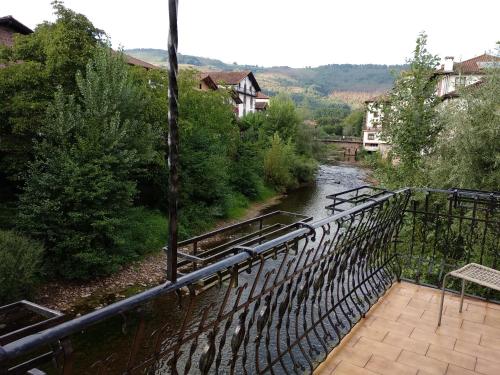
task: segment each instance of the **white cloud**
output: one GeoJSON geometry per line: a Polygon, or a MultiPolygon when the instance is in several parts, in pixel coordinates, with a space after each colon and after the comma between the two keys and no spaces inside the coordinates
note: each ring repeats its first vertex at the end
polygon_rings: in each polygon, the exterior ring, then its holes
{"type": "MultiPolygon", "coordinates": [[[[500,2],[488,0],[476,0],[472,5],[469,1],[447,0],[435,1],[357,0],[341,1],[319,0],[179,0],[179,49],[180,53],[216,58],[229,62],[263,65],[315,66],[331,63],[401,63],[410,56],[417,34],[424,29],[429,34],[429,50],[442,56],[449,55],[464,59],[474,56],[494,47],[494,43],[500,38],[499,18],[500,2]]],[[[168,27],[168,15],[167,0],[120,1],[116,0],[65,0],[66,6],[84,14],[98,27],[104,29],[111,37],[114,45],[121,45],[127,48],[166,48],[168,27]]],[[[10,14],[31,28],[44,20],[53,20],[50,0],[18,0],[1,5],[4,15],[10,14]]]]}

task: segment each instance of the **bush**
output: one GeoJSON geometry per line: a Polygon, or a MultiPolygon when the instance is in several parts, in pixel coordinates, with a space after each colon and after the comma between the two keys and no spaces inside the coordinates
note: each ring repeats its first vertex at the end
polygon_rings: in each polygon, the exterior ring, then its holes
{"type": "Polygon", "coordinates": [[[157,210],[150,210],[144,207],[135,207],[128,210],[122,223],[118,228],[116,232],[116,242],[121,254],[123,254],[128,259],[137,259],[144,255],[158,251],[167,243],[168,225],[168,221],[166,217],[157,210]]]}
{"type": "Polygon", "coordinates": [[[293,164],[293,174],[298,181],[299,182],[310,182],[314,180],[316,174],[317,168],[317,163],[314,159],[301,155],[294,158],[293,164]]]}
{"type": "Polygon", "coordinates": [[[293,148],[290,143],[284,143],[276,132],[271,140],[271,147],[265,152],[264,159],[264,172],[266,181],[278,190],[285,190],[296,185],[296,181],[291,173],[295,156],[293,148]]]}
{"type": "Polygon", "coordinates": [[[0,230],[0,304],[8,303],[20,299],[28,297],[31,293],[33,288],[36,283],[40,263],[43,251],[42,245],[37,242],[22,236],[13,231],[6,231],[0,230]]]}

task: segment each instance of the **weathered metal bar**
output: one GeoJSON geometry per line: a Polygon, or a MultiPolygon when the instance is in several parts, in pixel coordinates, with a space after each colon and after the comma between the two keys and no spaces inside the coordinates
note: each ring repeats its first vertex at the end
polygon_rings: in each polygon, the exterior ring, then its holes
{"type": "Polygon", "coordinates": [[[167,250],[167,278],[174,283],[177,279],[177,262],[178,218],[178,187],[179,182],[178,178],[179,148],[178,122],[179,108],[178,84],[177,80],[178,70],[177,50],[178,46],[178,33],[177,22],[178,0],[169,0],[169,29],[168,46],[169,68],[168,95],[169,101],[168,124],[168,147],[169,183],[168,195],[169,227],[169,232],[167,250]]]}

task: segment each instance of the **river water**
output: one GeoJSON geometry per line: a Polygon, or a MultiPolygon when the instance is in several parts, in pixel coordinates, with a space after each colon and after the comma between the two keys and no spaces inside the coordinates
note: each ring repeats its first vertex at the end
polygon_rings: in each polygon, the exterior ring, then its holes
{"type": "Polygon", "coordinates": [[[271,212],[277,210],[289,211],[311,216],[316,220],[326,216],[328,211],[324,207],[331,202],[325,196],[357,187],[367,184],[366,179],[369,177],[366,171],[354,165],[349,164],[331,165],[320,165],[315,182],[309,185],[301,187],[292,191],[283,198],[280,203],[267,208],[263,213],[271,212]]]}

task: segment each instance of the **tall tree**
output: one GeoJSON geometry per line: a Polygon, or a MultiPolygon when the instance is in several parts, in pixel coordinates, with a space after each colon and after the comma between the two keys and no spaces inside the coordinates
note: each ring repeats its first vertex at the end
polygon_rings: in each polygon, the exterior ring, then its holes
{"type": "Polygon", "coordinates": [[[127,254],[120,254],[115,232],[122,222],[126,209],[131,206],[136,190],[135,172],[154,158],[155,135],[148,124],[144,122],[133,108],[143,101],[140,91],[136,90],[128,73],[128,68],[121,57],[112,53],[110,49],[104,48],[96,53],[96,58],[88,64],[85,75],[77,74],[78,95],[67,95],[60,88],[49,108],[47,116],[41,129],[41,136],[34,149],[35,158],[29,165],[29,172],[20,200],[18,228],[31,236],[42,240],[47,247],[45,262],[46,268],[53,274],[70,278],[83,278],[109,272],[126,259],[127,254]]]}
{"type": "Polygon", "coordinates": [[[401,183],[413,184],[421,166],[422,157],[430,152],[435,144],[436,138],[441,128],[436,121],[436,107],[439,102],[436,92],[436,82],[435,69],[439,60],[437,56],[431,54],[427,49],[427,37],[425,33],[420,33],[417,39],[413,57],[408,61],[409,69],[402,72],[389,96],[389,103],[383,104],[381,120],[382,128],[382,137],[392,145],[392,153],[399,161],[399,165],[396,170],[401,183]]]}
{"type": "Polygon", "coordinates": [[[497,190],[500,186],[500,54],[498,49],[497,54],[498,58],[497,65],[488,69],[482,84],[461,88],[459,92],[460,97],[446,104],[445,108],[440,114],[440,119],[443,124],[443,134],[437,143],[436,152],[429,156],[426,166],[430,173],[430,181],[434,186],[468,188],[484,190],[497,190]]]}
{"type": "Polygon", "coordinates": [[[66,93],[74,92],[76,88],[75,74],[79,71],[83,71],[99,46],[106,44],[104,31],[98,29],[84,16],[64,7],[61,2],[55,1],[52,3],[56,17],[56,22],[44,22],[37,27],[33,34],[22,36],[17,36],[14,44],[11,48],[3,47],[0,52],[0,58],[5,67],[0,70],[0,139],[0,186],[9,185],[11,191],[21,184],[26,165],[33,155],[33,140],[38,138],[47,107],[59,86],[66,93]]]}

